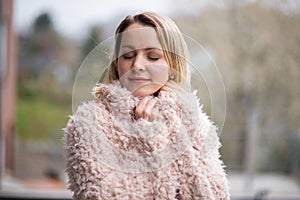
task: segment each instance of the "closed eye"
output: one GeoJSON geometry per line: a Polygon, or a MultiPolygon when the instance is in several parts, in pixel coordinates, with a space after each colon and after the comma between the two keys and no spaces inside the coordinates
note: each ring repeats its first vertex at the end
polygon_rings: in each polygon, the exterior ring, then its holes
{"type": "Polygon", "coordinates": [[[155,61],[160,59],[161,57],[161,56],[155,53],[149,53],[147,56],[149,60],[155,61]]]}
{"type": "Polygon", "coordinates": [[[148,60],[149,59],[154,61],[159,60],[159,57],[154,57],[148,56],[148,60]]]}
{"type": "Polygon", "coordinates": [[[135,53],[134,52],[130,52],[128,53],[127,53],[121,56],[125,59],[132,59],[135,55],[135,53]]]}
{"type": "Polygon", "coordinates": [[[126,59],[131,59],[135,56],[131,56],[123,55],[123,58],[126,59]]]}

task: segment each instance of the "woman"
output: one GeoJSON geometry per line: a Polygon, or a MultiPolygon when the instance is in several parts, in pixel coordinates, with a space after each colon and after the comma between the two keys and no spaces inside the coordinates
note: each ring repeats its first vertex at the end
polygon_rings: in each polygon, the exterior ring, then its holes
{"type": "Polygon", "coordinates": [[[67,171],[69,178],[70,188],[73,192],[74,199],[229,199],[228,184],[218,150],[220,144],[218,140],[215,127],[201,110],[195,94],[185,89],[184,85],[189,84],[189,76],[186,57],[187,51],[185,42],[179,30],[173,21],[168,18],[147,12],[132,16],[128,16],[121,22],[116,31],[114,55],[105,78],[105,84],[94,88],[95,100],[85,103],[79,107],[75,115],[71,117],[65,130],[65,140],[67,167],[67,171]]]}

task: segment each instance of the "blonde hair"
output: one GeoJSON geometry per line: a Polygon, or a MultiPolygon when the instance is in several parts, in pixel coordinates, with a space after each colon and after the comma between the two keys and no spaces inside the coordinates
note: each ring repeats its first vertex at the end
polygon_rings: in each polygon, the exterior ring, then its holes
{"type": "Polygon", "coordinates": [[[177,82],[181,82],[183,77],[189,83],[190,77],[187,65],[187,47],[184,39],[178,27],[170,18],[163,16],[150,12],[145,12],[132,16],[128,16],[120,23],[115,32],[115,43],[113,55],[112,60],[105,75],[105,83],[110,83],[114,81],[119,79],[118,70],[118,58],[120,46],[122,38],[122,34],[129,26],[133,24],[138,23],[145,26],[153,27],[157,34],[159,40],[162,46],[165,58],[170,68],[169,69],[170,75],[173,76],[173,80],[177,82]]]}

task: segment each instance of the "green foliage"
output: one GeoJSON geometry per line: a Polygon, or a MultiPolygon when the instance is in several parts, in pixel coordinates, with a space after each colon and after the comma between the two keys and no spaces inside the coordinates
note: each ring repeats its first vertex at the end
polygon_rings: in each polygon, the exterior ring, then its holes
{"type": "Polygon", "coordinates": [[[36,19],[34,23],[34,31],[38,32],[39,31],[44,30],[42,31],[46,30],[44,29],[49,30],[53,28],[53,25],[51,17],[48,13],[43,13],[39,15],[36,19]]]}
{"type": "Polygon", "coordinates": [[[44,100],[40,98],[19,98],[17,103],[16,124],[17,131],[21,140],[40,140],[49,141],[54,134],[61,131],[61,130],[66,124],[68,119],[68,115],[71,114],[71,108],[67,106],[60,105],[49,101],[44,100]]]}

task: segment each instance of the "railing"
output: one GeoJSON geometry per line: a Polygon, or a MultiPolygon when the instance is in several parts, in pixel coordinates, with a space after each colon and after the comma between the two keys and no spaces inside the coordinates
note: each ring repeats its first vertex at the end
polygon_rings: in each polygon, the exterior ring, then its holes
{"type": "Polygon", "coordinates": [[[36,191],[17,192],[13,192],[11,191],[7,192],[1,191],[0,194],[0,200],[72,200],[71,193],[67,191],[46,190],[40,191],[42,190],[38,191],[34,190],[36,191]]]}
{"type": "MultiPolygon", "coordinates": [[[[61,192],[63,193],[57,192],[44,192],[38,191],[40,192],[34,192],[30,193],[26,192],[26,193],[19,192],[15,193],[11,192],[0,192],[0,200],[72,200],[72,198],[69,193],[61,192]]],[[[231,197],[231,200],[298,200],[300,199],[296,197],[294,198],[287,198],[283,197],[277,198],[263,197],[258,196],[256,197],[231,197]]]]}

